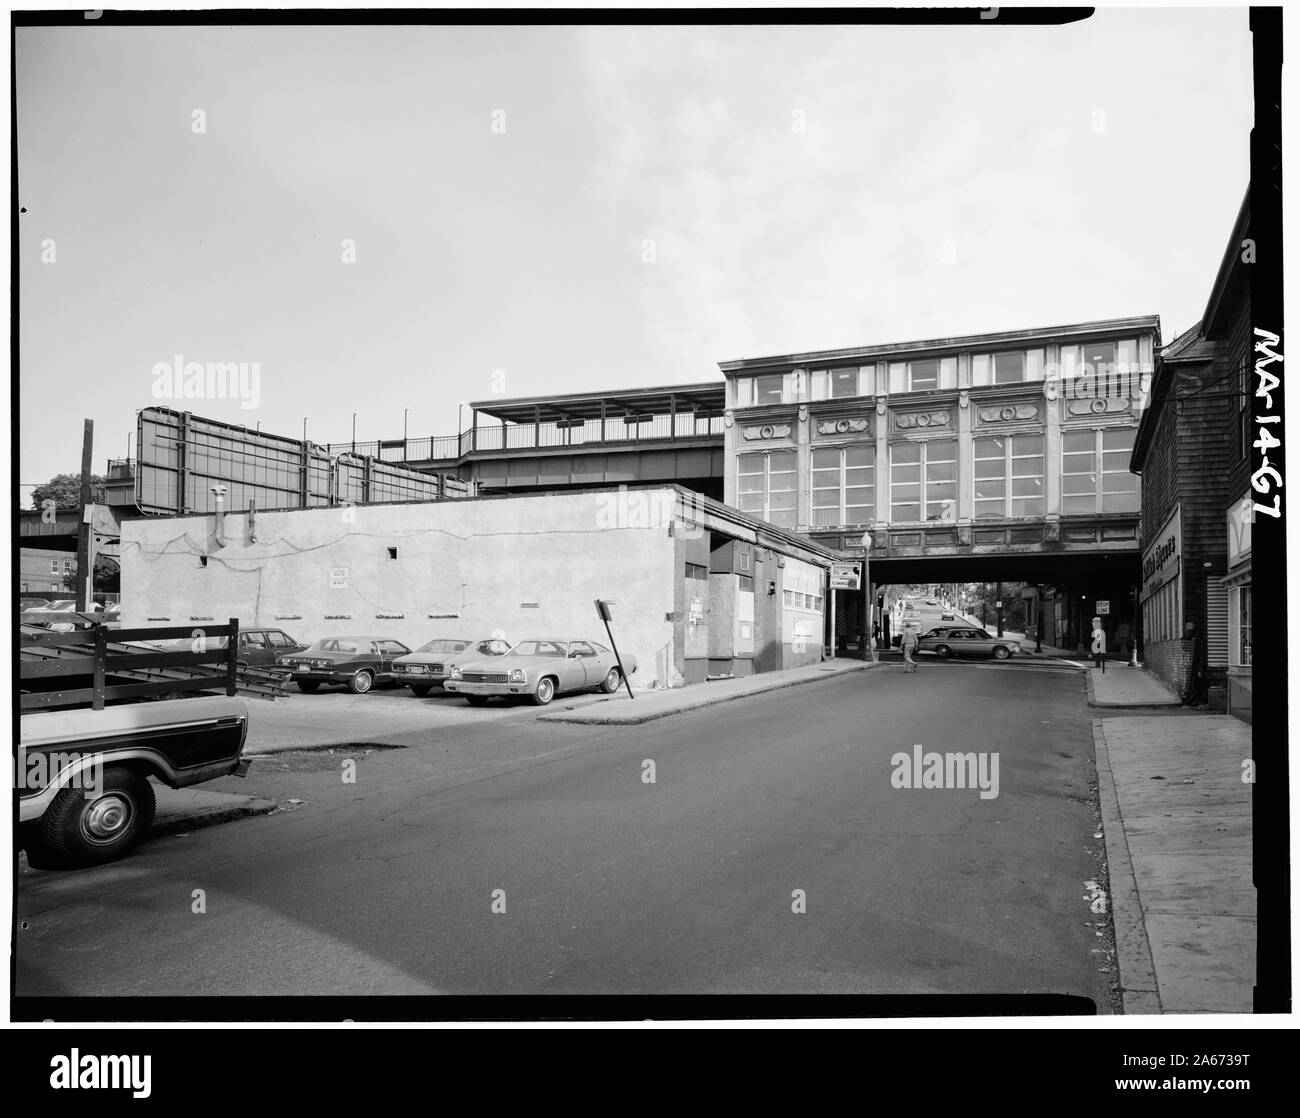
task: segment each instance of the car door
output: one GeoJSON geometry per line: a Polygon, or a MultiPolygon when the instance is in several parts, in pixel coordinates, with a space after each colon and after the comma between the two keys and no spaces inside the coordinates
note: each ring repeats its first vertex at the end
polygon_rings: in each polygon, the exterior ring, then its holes
{"type": "Polygon", "coordinates": [[[382,640],[377,642],[379,659],[378,670],[383,676],[391,676],[393,668],[393,661],[400,656],[405,655],[410,651],[402,643],[391,640],[382,640]]]}
{"type": "Polygon", "coordinates": [[[238,653],[237,658],[240,663],[253,667],[260,667],[272,662],[272,654],[269,650],[265,633],[255,630],[250,630],[239,633],[238,653]]]}
{"type": "Polygon", "coordinates": [[[561,686],[563,690],[578,690],[587,686],[587,665],[595,651],[584,641],[569,642],[562,672],[561,686]]]}

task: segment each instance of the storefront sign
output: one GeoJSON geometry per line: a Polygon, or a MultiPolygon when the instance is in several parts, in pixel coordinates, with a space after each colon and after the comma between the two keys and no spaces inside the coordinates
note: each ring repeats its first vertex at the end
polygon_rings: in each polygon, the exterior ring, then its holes
{"type": "Polygon", "coordinates": [[[1181,507],[1179,504],[1173,511],[1151,543],[1143,552],[1142,563],[1142,598],[1146,597],[1169,580],[1178,576],[1181,568],[1181,507]]]}
{"type": "Polygon", "coordinates": [[[830,588],[835,589],[851,589],[855,590],[860,588],[860,565],[856,563],[832,563],[831,567],[830,588]]]}

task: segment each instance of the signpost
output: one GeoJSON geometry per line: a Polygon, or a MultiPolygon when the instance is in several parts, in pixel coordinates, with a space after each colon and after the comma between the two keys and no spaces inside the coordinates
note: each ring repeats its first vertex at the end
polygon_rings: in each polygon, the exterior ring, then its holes
{"type": "Polygon", "coordinates": [[[612,618],[610,607],[613,603],[605,600],[594,599],[599,617],[603,622],[618,664],[619,670],[630,698],[635,698],[630,685],[630,680],[627,673],[624,669],[610,627],[610,622],[612,618]]]}
{"type": "Polygon", "coordinates": [[[849,589],[856,590],[860,588],[860,577],[861,565],[853,562],[831,563],[830,588],[835,589],[849,589]]]}
{"type": "Polygon", "coordinates": [[[1106,616],[1110,614],[1110,600],[1097,600],[1096,605],[1098,614],[1102,616],[1106,616]]]}

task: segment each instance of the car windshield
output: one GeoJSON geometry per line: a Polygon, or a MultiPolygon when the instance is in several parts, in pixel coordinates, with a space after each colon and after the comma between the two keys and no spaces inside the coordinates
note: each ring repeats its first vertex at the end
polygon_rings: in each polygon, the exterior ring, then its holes
{"type": "Polygon", "coordinates": [[[506,656],[565,656],[567,647],[566,643],[552,640],[526,640],[520,642],[508,652],[506,656]]]}
{"type": "Polygon", "coordinates": [[[305,651],[313,652],[356,653],[360,651],[360,644],[357,639],[344,637],[342,638],[327,638],[318,641],[305,651]]]}
{"type": "Polygon", "coordinates": [[[421,653],[454,653],[464,651],[468,644],[467,641],[448,639],[433,639],[417,650],[421,653]]]}

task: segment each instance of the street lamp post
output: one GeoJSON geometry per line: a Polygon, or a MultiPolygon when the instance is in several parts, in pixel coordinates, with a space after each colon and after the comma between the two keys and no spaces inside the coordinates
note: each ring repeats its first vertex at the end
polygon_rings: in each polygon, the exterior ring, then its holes
{"type": "Polygon", "coordinates": [[[1035,600],[1037,608],[1035,653],[1042,653],[1042,648],[1041,634],[1044,621],[1043,588],[1043,584],[1039,584],[1036,588],[1035,600]]]}
{"type": "Polygon", "coordinates": [[[875,636],[875,598],[874,589],[869,574],[870,549],[872,545],[872,538],[869,532],[864,532],[861,541],[864,550],[862,582],[867,598],[866,639],[870,652],[870,658],[874,663],[878,658],[875,636]]]}
{"type": "Polygon", "coordinates": [[[354,456],[356,453],[356,424],[358,416],[357,411],[352,414],[352,429],[351,452],[354,456]]]}
{"type": "Polygon", "coordinates": [[[409,407],[404,409],[403,430],[403,461],[406,461],[408,456],[407,447],[409,407]]]}

